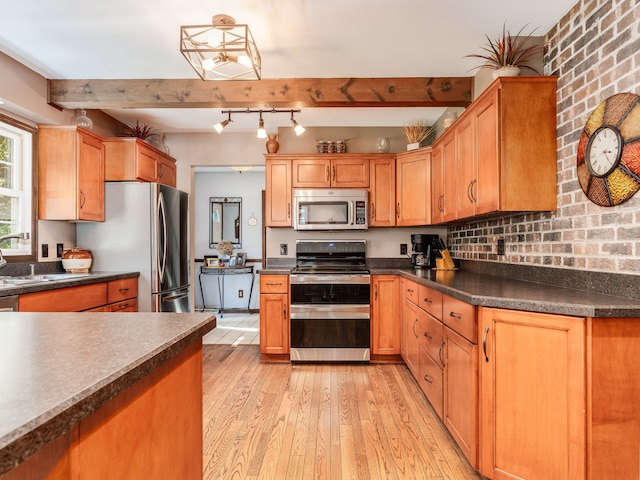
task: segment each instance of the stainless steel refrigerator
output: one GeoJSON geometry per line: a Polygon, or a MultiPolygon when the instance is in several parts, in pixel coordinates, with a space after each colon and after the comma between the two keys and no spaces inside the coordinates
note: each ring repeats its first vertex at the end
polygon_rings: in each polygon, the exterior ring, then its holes
{"type": "Polygon", "coordinates": [[[139,271],[138,306],[139,311],[163,312],[189,312],[190,306],[188,220],[188,194],[171,187],[154,183],[126,182],[106,182],[105,187],[105,222],[77,223],[77,246],[92,250],[93,258],[92,271],[139,271]]]}

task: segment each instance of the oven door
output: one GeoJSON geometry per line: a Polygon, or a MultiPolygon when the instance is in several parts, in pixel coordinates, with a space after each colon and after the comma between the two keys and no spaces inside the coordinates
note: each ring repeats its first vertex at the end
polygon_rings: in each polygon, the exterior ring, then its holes
{"type": "Polygon", "coordinates": [[[369,275],[291,275],[290,337],[291,343],[291,361],[328,362],[367,362],[370,358],[370,290],[369,275]]]}

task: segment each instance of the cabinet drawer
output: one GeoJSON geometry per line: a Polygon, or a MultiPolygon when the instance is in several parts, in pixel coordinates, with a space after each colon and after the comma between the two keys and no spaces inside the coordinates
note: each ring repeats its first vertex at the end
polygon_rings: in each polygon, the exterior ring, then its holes
{"type": "Polygon", "coordinates": [[[443,336],[444,328],[442,323],[426,312],[422,311],[419,316],[418,327],[418,344],[437,362],[442,362],[442,352],[443,336]]]}
{"type": "Polygon", "coordinates": [[[419,375],[418,380],[421,388],[441,420],[443,417],[443,371],[423,349],[419,347],[419,375]]]}
{"type": "Polygon", "coordinates": [[[403,283],[404,293],[405,298],[409,300],[416,305],[420,304],[419,303],[419,285],[416,283],[405,279],[403,283]]]}
{"type": "Polygon", "coordinates": [[[444,294],[443,297],[443,323],[462,336],[473,343],[477,345],[477,322],[476,307],[472,305],[444,294]]]}
{"type": "Polygon", "coordinates": [[[107,304],[107,283],[98,283],[95,284],[64,288],[31,293],[20,295],[19,300],[19,311],[26,312],[70,312],[86,310],[107,304]]]}
{"type": "Polygon", "coordinates": [[[138,282],[138,278],[128,278],[108,282],[107,303],[113,303],[128,299],[137,298],[138,294],[137,290],[138,282]]]}
{"type": "Polygon", "coordinates": [[[260,294],[277,293],[288,293],[289,280],[288,275],[260,275],[260,294]]]}
{"type": "Polygon", "coordinates": [[[138,310],[137,301],[137,297],[132,299],[124,300],[119,302],[113,303],[106,306],[106,311],[113,312],[137,312],[138,310]]]}
{"type": "Polygon", "coordinates": [[[419,306],[430,314],[441,322],[442,318],[443,293],[423,285],[419,285],[419,306]]]}

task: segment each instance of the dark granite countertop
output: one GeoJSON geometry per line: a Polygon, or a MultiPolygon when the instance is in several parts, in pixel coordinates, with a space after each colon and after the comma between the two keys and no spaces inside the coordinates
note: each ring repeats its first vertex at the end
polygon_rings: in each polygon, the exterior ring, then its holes
{"type": "MultiPolygon", "coordinates": [[[[371,274],[396,274],[430,287],[473,305],[535,312],[600,318],[615,317],[640,317],[640,298],[628,296],[601,293],[591,290],[579,288],[568,288],[566,284],[572,285],[571,281],[566,279],[576,278],[575,285],[587,285],[583,277],[590,272],[560,271],[552,269],[543,269],[546,274],[565,275],[564,285],[554,285],[546,281],[551,278],[539,278],[540,269],[530,268],[532,281],[492,275],[465,270],[441,271],[436,270],[370,266],[371,274]]],[[[625,276],[605,277],[600,273],[593,273],[592,277],[602,283],[610,280],[612,284],[617,285],[620,292],[640,292],[640,277],[625,276]]],[[[291,273],[285,267],[278,266],[259,271],[262,275],[291,273]]]]}
{"type": "MultiPolygon", "coordinates": [[[[139,272],[103,272],[98,271],[85,274],[76,274],[71,278],[56,280],[51,280],[34,283],[15,285],[3,285],[0,289],[0,297],[14,295],[19,295],[29,293],[84,285],[128,278],[139,277],[139,272]]],[[[51,273],[65,273],[63,272],[48,272],[44,275],[51,273]]]]}
{"type": "Polygon", "coordinates": [[[517,310],[585,317],[640,317],[640,299],[610,295],[588,291],[538,283],[459,270],[447,271],[404,269],[372,269],[371,274],[397,274],[474,305],[517,310]]]}
{"type": "Polygon", "coordinates": [[[196,341],[216,326],[216,317],[205,313],[17,313],[3,313],[0,317],[0,475],[9,470],[50,441],[67,431],[84,418],[196,341]]]}

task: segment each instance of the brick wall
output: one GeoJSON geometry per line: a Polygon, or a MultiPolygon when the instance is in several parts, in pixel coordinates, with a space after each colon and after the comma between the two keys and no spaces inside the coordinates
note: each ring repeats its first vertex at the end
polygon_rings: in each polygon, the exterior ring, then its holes
{"type": "Polygon", "coordinates": [[[529,264],[623,273],[640,274],[640,192],[622,205],[607,208],[597,206],[588,200],[579,186],[576,174],[576,150],[581,130],[592,111],[598,104],[613,94],[628,92],[640,95],[640,5],[638,0],[584,0],[579,2],[546,34],[545,74],[558,75],[557,105],[557,212],[519,214],[475,222],[449,228],[448,239],[452,254],[459,259],[485,260],[519,264],[529,264]],[[505,255],[497,256],[497,241],[500,237],[505,240],[505,255]]]}

